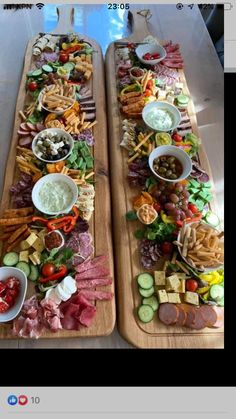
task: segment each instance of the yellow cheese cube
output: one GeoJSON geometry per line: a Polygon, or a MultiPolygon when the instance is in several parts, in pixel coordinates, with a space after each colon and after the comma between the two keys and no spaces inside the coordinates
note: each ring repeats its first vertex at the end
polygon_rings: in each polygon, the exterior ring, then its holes
{"type": "Polygon", "coordinates": [[[180,280],[182,279],[186,279],[187,275],[184,273],[179,273],[177,272],[176,274],[180,280]]]}
{"type": "Polygon", "coordinates": [[[84,74],[84,76],[87,80],[90,79],[91,75],[92,74],[90,70],[87,70],[84,74]]]}
{"type": "Polygon", "coordinates": [[[197,293],[193,292],[186,291],[186,293],[184,295],[184,301],[187,303],[195,305],[199,305],[199,297],[197,293]]]}
{"type": "Polygon", "coordinates": [[[30,235],[26,240],[26,242],[30,245],[28,246],[32,246],[33,244],[37,239],[38,238],[36,234],[35,233],[31,233],[30,235]]]}
{"type": "Polygon", "coordinates": [[[30,248],[30,246],[24,239],[22,242],[21,240],[20,247],[22,250],[25,250],[30,248]]]}
{"type": "Polygon", "coordinates": [[[165,290],[157,290],[157,292],[158,300],[160,304],[163,303],[167,303],[168,301],[168,296],[165,290]]]}
{"type": "Polygon", "coordinates": [[[90,54],[86,56],[86,61],[87,63],[91,63],[92,61],[92,56],[90,54]]]}
{"type": "Polygon", "coordinates": [[[163,271],[154,271],[155,285],[158,286],[165,286],[165,272],[163,271]]]}
{"type": "Polygon", "coordinates": [[[20,263],[22,261],[28,263],[29,261],[29,251],[27,250],[23,251],[22,250],[19,254],[19,259],[20,263]]]}
{"type": "Polygon", "coordinates": [[[176,291],[177,293],[178,287],[179,289],[181,283],[176,274],[172,275],[167,278],[166,279],[166,290],[169,291],[176,291]]]}
{"type": "Polygon", "coordinates": [[[168,298],[168,302],[171,303],[172,303],[176,304],[181,303],[180,297],[178,293],[167,293],[168,298]]]}
{"type": "Polygon", "coordinates": [[[178,289],[177,288],[176,292],[181,293],[185,293],[185,285],[186,281],[185,279],[181,279],[180,281],[180,285],[178,289]]]}
{"type": "Polygon", "coordinates": [[[35,251],[32,255],[34,258],[36,262],[36,264],[40,264],[41,260],[41,253],[39,251],[35,251]]]}
{"type": "Polygon", "coordinates": [[[43,241],[42,242],[41,238],[38,237],[36,241],[33,243],[32,247],[39,252],[42,252],[43,251],[45,247],[43,241]]]}
{"type": "Polygon", "coordinates": [[[30,256],[29,254],[29,258],[31,262],[35,265],[37,265],[37,262],[34,256],[33,255],[32,253],[30,256]]]}

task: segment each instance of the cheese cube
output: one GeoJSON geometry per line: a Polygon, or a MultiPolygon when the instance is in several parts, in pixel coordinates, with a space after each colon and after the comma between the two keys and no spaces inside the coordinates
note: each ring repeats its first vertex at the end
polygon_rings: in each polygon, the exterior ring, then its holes
{"type": "Polygon", "coordinates": [[[47,233],[47,230],[45,229],[42,229],[38,234],[38,236],[42,241],[44,237],[47,233]]]}
{"type": "Polygon", "coordinates": [[[24,239],[22,242],[21,240],[20,247],[22,250],[25,250],[30,248],[30,246],[24,239]]]}
{"type": "Polygon", "coordinates": [[[176,274],[180,280],[182,279],[186,279],[187,275],[185,273],[181,273],[177,272],[176,274]]]}
{"type": "Polygon", "coordinates": [[[32,255],[35,259],[38,265],[39,263],[40,265],[41,259],[41,253],[39,251],[35,251],[32,255]]]}
{"type": "Polygon", "coordinates": [[[193,292],[186,291],[186,293],[184,295],[184,301],[187,303],[195,305],[199,305],[199,297],[197,293],[193,292]]]}
{"type": "Polygon", "coordinates": [[[88,80],[91,76],[91,72],[92,71],[88,70],[84,73],[84,77],[88,80]]]}
{"type": "Polygon", "coordinates": [[[178,287],[179,289],[181,283],[176,274],[169,276],[166,280],[166,290],[169,291],[176,291],[177,293],[178,287]]]}
{"type": "Polygon", "coordinates": [[[29,258],[31,262],[35,265],[37,265],[37,261],[33,255],[32,253],[30,256],[29,254],[29,258]]]}
{"type": "Polygon", "coordinates": [[[165,286],[165,272],[163,271],[154,271],[155,285],[158,286],[165,286]]]}
{"type": "Polygon", "coordinates": [[[181,303],[180,297],[178,293],[167,293],[168,298],[168,302],[171,303],[172,303],[176,304],[181,303]]]}
{"type": "Polygon", "coordinates": [[[157,290],[157,292],[158,300],[160,304],[163,303],[167,303],[168,301],[168,296],[165,290],[157,290]]]}
{"type": "Polygon", "coordinates": [[[39,252],[42,252],[43,251],[45,247],[43,241],[42,242],[41,238],[37,238],[37,240],[33,243],[32,247],[39,252]]]}
{"type": "Polygon", "coordinates": [[[27,250],[23,251],[22,250],[19,254],[19,259],[20,263],[22,261],[28,263],[29,261],[29,251],[27,250]]]}
{"type": "Polygon", "coordinates": [[[35,233],[31,233],[30,235],[26,240],[26,242],[30,245],[28,246],[32,246],[33,244],[37,239],[38,238],[36,234],[35,233]]]}
{"type": "Polygon", "coordinates": [[[185,293],[185,285],[186,281],[185,279],[181,279],[180,281],[180,285],[178,289],[177,288],[176,292],[181,293],[185,293]]]}

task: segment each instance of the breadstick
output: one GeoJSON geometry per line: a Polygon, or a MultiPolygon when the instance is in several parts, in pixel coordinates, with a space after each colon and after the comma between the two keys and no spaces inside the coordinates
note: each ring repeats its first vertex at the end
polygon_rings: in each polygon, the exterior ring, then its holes
{"type": "Polygon", "coordinates": [[[32,222],[32,216],[27,216],[25,217],[14,218],[8,219],[3,219],[5,218],[0,219],[0,225],[5,226],[5,225],[9,225],[11,226],[17,224],[27,224],[32,222]]]}
{"type": "Polygon", "coordinates": [[[10,244],[17,240],[19,236],[20,236],[28,229],[27,224],[24,224],[15,231],[8,240],[8,244],[10,244]]]}

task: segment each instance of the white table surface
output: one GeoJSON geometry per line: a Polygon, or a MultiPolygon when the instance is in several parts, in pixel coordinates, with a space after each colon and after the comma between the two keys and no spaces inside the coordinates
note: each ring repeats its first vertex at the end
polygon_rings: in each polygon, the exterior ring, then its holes
{"type": "MultiPolygon", "coordinates": [[[[185,73],[188,85],[195,104],[200,133],[211,165],[216,191],[220,218],[223,219],[224,161],[223,153],[224,131],[224,97],[223,70],[201,15],[196,6],[192,11],[188,8],[178,11],[174,5],[144,6],[152,11],[152,17],[149,22],[149,27],[151,32],[161,38],[170,39],[180,44],[185,63],[185,73]]],[[[32,10],[6,11],[0,8],[0,34],[2,41],[0,52],[0,154],[1,158],[0,173],[0,190],[2,190],[5,169],[13,125],[15,105],[21,74],[25,49],[28,41],[39,32],[47,32],[53,30],[56,25],[56,5],[46,5],[40,12],[35,6],[32,10]]],[[[128,36],[130,31],[127,27],[127,12],[108,10],[106,5],[75,5],[75,31],[96,39],[102,47],[104,54],[110,42],[128,36]]],[[[115,330],[110,336],[101,338],[33,340],[14,340],[0,341],[0,348],[122,348],[132,348],[115,330]]],[[[69,29],[65,24],[64,33],[69,29]]],[[[140,10],[143,6],[135,7],[140,10]]]]}

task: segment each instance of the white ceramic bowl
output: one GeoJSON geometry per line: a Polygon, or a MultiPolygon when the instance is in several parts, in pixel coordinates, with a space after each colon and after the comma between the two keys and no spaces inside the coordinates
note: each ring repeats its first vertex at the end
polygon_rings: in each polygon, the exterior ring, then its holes
{"type": "Polygon", "coordinates": [[[177,128],[181,120],[181,115],[178,109],[173,105],[167,102],[163,101],[155,101],[148,104],[143,108],[142,115],[143,120],[148,127],[152,130],[156,131],[157,132],[168,132],[172,131],[176,128],[177,128]],[[173,125],[167,130],[161,129],[159,130],[155,128],[148,123],[146,118],[149,112],[155,110],[153,109],[157,109],[166,110],[173,115],[173,125]]]}
{"type": "Polygon", "coordinates": [[[139,67],[131,67],[133,68],[129,69],[130,78],[136,81],[138,81],[142,80],[143,77],[147,71],[146,69],[142,69],[139,67]],[[135,69],[140,70],[142,70],[143,74],[140,76],[134,76],[132,73],[133,69],[134,71],[135,69]]]}
{"type": "MultiPolygon", "coordinates": [[[[181,246],[177,246],[180,255],[186,264],[187,264],[192,268],[200,272],[208,272],[223,268],[224,264],[224,256],[222,256],[220,262],[219,260],[219,264],[215,264],[215,265],[208,268],[204,268],[204,270],[194,267],[193,266],[190,262],[189,264],[189,259],[183,256],[182,254],[182,250],[181,246]]],[[[207,228],[211,228],[216,231],[219,232],[219,230],[218,229],[213,227],[202,221],[201,220],[200,224],[204,224],[207,228]]],[[[178,234],[177,241],[180,242],[180,239],[183,228],[181,228],[178,234]]],[[[224,246],[224,240],[222,237],[222,240],[220,242],[220,246],[223,250],[224,246]]],[[[191,222],[193,223],[188,223],[187,225],[191,226],[192,224],[199,223],[197,222],[191,222]]]]}
{"type": "MultiPolygon", "coordinates": [[[[43,89],[40,93],[38,97],[38,101],[39,107],[43,109],[48,112],[53,113],[57,115],[61,115],[66,111],[72,108],[76,100],[76,97],[74,97],[73,102],[66,108],[62,110],[64,111],[58,111],[50,109],[49,109],[43,105],[42,101],[44,93],[45,93],[45,89],[43,89]]],[[[47,87],[51,87],[53,85],[51,85],[47,87]]]]}
{"type": "Polygon", "coordinates": [[[192,161],[188,154],[186,152],[175,146],[171,146],[166,145],[162,146],[159,146],[153,150],[149,156],[149,166],[154,175],[160,179],[165,180],[163,181],[175,183],[179,181],[187,178],[190,174],[192,170],[192,161]],[[180,177],[176,179],[168,179],[161,176],[154,171],[153,166],[154,159],[158,158],[160,156],[164,156],[162,155],[167,155],[176,157],[180,162],[182,166],[183,170],[183,171],[180,177]]]}
{"type": "Polygon", "coordinates": [[[165,59],[166,55],[166,51],[165,50],[162,46],[155,43],[149,43],[147,44],[138,46],[135,51],[138,58],[143,64],[152,65],[154,65],[165,59]],[[154,54],[155,53],[159,53],[160,55],[161,56],[157,59],[153,60],[146,60],[142,58],[146,53],[154,54]]]}
{"type": "Polygon", "coordinates": [[[74,145],[74,141],[70,134],[63,130],[58,128],[48,128],[38,133],[34,138],[32,144],[32,150],[35,156],[42,161],[46,162],[47,163],[54,163],[67,159],[68,157],[71,153],[73,149],[74,145]],[[42,159],[44,158],[38,156],[36,149],[36,147],[38,140],[42,135],[42,134],[46,134],[49,133],[60,134],[61,136],[65,136],[67,137],[69,141],[70,149],[68,153],[63,157],[57,160],[50,160],[42,159]]]}
{"type": "Polygon", "coordinates": [[[52,233],[56,233],[59,234],[60,238],[61,236],[62,241],[60,246],[56,248],[58,249],[57,250],[61,249],[64,245],[65,244],[65,240],[61,232],[59,231],[61,230],[53,230],[49,232],[43,237],[43,240],[45,247],[48,252],[49,252],[53,249],[48,249],[45,242],[45,237],[51,235],[52,233]]]}
{"type": "Polygon", "coordinates": [[[12,276],[16,277],[20,282],[20,289],[19,294],[14,305],[7,311],[4,313],[0,313],[0,323],[4,323],[12,320],[17,317],[21,309],[25,299],[27,288],[27,278],[24,272],[21,270],[17,268],[13,267],[8,267],[2,266],[4,267],[0,267],[0,281],[6,280],[8,278],[12,276]]]}
{"type": "Polygon", "coordinates": [[[63,174],[55,173],[56,174],[51,174],[44,176],[36,182],[36,183],[33,188],[32,193],[32,200],[35,207],[41,212],[45,214],[52,215],[57,215],[64,214],[68,213],[76,202],[78,197],[78,190],[77,186],[73,180],[68,176],[63,174]],[[52,182],[59,181],[59,180],[66,183],[70,188],[73,196],[71,201],[63,210],[55,211],[50,211],[44,208],[39,198],[39,193],[43,185],[48,182],[52,182]]]}

